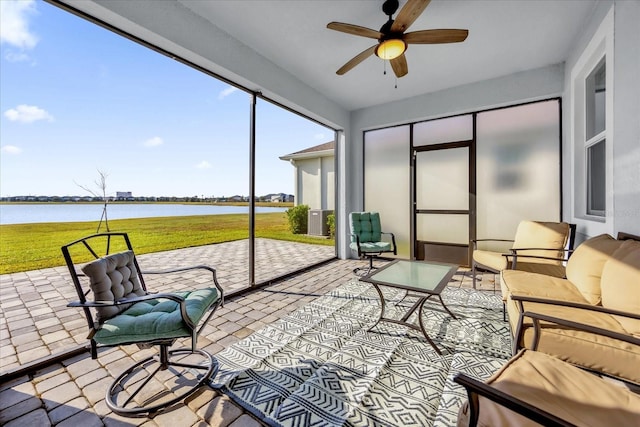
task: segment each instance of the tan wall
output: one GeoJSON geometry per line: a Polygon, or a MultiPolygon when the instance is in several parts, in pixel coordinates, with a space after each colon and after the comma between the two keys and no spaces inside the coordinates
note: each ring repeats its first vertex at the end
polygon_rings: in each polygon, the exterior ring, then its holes
{"type": "Polygon", "coordinates": [[[311,209],[334,209],[335,199],[335,185],[334,156],[301,160],[296,160],[295,164],[297,173],[297,182],[295,200],[296,205],[304,204],[308,205],[311,209]]]}

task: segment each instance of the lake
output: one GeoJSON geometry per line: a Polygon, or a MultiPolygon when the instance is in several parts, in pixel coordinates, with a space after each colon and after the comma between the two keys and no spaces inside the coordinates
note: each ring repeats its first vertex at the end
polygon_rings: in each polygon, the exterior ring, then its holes
{"type": "MultiPolygon", "coordinates": [[[[68,203],[54,204],[29,204],[10,203],[0,205],[0,225],[12,224],[56,222],[76,222],[99,221],[102,215],[103,205],[99,204],[68,203]]],[[[108,205],[108,220],[153,217],[205,215],[236,214],[248,214],[249,210],[248,206],[226,206],[189,204],[135,203],[116,203],[108,205]]],[[[256,207],[256,213],[283,212],[288,208],[266,207],[256,207]]]]}

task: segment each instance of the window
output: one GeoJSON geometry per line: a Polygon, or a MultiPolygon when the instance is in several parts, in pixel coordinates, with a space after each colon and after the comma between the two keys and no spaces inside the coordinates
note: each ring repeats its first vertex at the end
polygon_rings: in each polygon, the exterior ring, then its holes
{"type": "Polygon", "coordinates": [[[606,205],[606,165],[605,140],[603,139],[587,148],[587,214],[604,217],[606,205]]]}
{"type": "Polygon", "coordinates": [[[606,122],[606,57],[603,57],[595,68],[587,77],[585,81],[585,133],[586,139],[585,144],[587,165],[586,166],[586,197],[586,214],[604,217],[606,209],[606,144],[605,140],[606,122]]]}

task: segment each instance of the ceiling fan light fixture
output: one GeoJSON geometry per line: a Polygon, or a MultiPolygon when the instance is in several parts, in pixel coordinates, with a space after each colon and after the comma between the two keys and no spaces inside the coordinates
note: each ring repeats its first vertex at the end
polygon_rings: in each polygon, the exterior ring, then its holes
{"type": "Polygon", "coordinates": [[[378,57],[384,60],[391,60],[396,58],[403,54],[407,50],[407,45],[402,39],[394,38],[383,40],[377,47],[375,53],[378,57]]]}

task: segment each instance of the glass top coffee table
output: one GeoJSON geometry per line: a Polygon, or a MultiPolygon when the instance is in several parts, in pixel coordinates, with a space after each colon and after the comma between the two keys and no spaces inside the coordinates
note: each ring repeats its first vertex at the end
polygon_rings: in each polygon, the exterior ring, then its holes
{"type": "Polygon", "coordinates": [[[458,269],[457,265],[444,263],[400,260],[396,260],[359,279],[373,285],[379,295],[381,303],[381,310],[379,319],[370,329],[376,326],[379,322],[384,321],[404,325],[422,332],[427,341],[431,344],[438,354],[442,354],[425,330],[422,318],[422,312],[425,302],[433,296],[437,296],[445,310],[455,319],[458,319],[446,306],[441,297],[441,292],[458,269]],[[409,296],[418,297],[418,299],[405,315],[399,320],[384,317],[385,309],[385,301],[380,286],[406,290],[405,298],[409,296]],[[408,322],[409,317],[418,309],[418,325],[408,322]],[[418,293],[412,295],[408,292],[418,293]]]}

